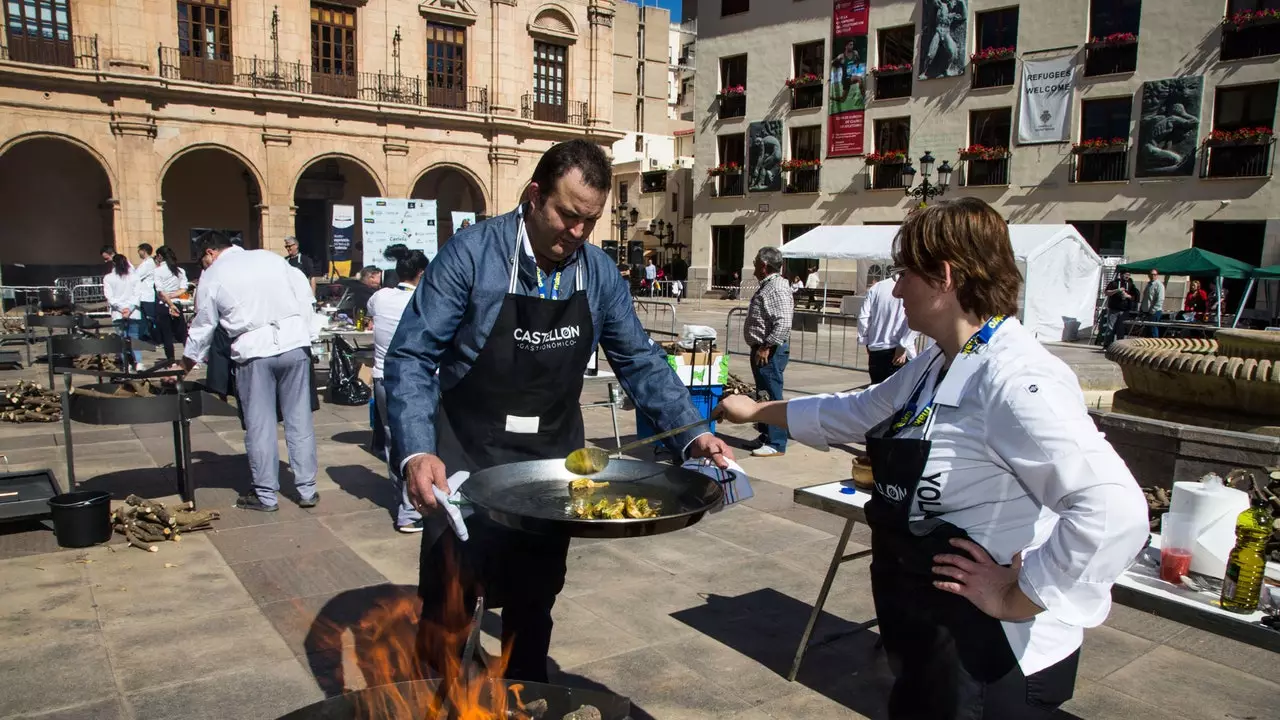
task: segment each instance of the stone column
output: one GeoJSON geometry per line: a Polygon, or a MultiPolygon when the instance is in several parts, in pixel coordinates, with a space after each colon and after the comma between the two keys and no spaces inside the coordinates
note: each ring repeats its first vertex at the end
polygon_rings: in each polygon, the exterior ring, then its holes
{"type": "Polygon", "coordinates": [[[615,0],[591,0],[588,10],[590,25],[590,65],[589,114],[591,127],[607,127],[611,125],[613,104],[612,90],[613,86],[613,21],[615,14],[615,0]]]}
{"type": "Polygon", "coordinates": [[[407,158],[410,150],[408,142],[404,140],[393,140],[387,139],[382,145],[385,157],[385,167],[386,191],[388,197],[409,197],[413,189],[412,184],[413,178],[409,177],[410,171],[407,158]]]}
{"type": "Polygon", "coordinates": [[[119,187],[115,189],[117,205],[114,214],[116,221],[114,229],[117,251],[132,257],[138,245],[145,242],[157,247],[164,244],[161,185],[154,146],[156,131],[155,117],[149,115],[118,113],[111,116],[110,129],[115,138],[119,187]]]}
{"type": "Polygon", "coordinates": [[[268,129],[261,134],[266,153],[263,173],[267,187],[260,188],[261,248],[283,252],[283,238],[294,234],[294,217],[297,211],[293,204],[294,192],[292,170],[292,135],[288,130],[268,129]]]}
{"type": "MultiPolygon", "coordinates": [[[[490,26],[491,30],[490,75],[489,104],[491,113],[498,115],[516,115],[519,111],[519,97],[508,97],[503,79],[503,68],[515,60],[511,41],[503,36],[503,28],[511,26],[512,33],[516,32],[512,9],[516,7],[516,0],[490,0],[491,10],[490,26]]],[[[523,68],[528,63],[516,65],[523,68]]]]}

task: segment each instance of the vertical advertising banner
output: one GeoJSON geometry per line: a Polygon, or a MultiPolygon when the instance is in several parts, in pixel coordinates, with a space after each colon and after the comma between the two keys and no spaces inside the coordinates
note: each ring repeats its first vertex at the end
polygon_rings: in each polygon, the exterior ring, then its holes
{"type": "Polygon", "coordinates": [[[350,262],[354,239],[355,207],[351,205],[344,205],[334,204],[332,208],[332,228],[331,261],[336,262],[350,262]]]}
{"type": "Polygon", "coordinates": [[[782,139],[783,127],[781,121],[768,120],[751,123],[748,127],[749,153],[749,192],[779,192],[782,188],[782,139]]]}
{"type": "Polygon", "coordinates": [[[1141,113],[1138,136],[1138,156],[1135,173],[1138,178],[1188,176],[1193,174],[1199,139],[1199,121],[1204,76],[1191,76],[1163,80],[1149,81],[1143,84],[1141,113]]]}
{"type": "Polygon", "coordinates": [[[430,259],[434,259],[438,248],[436,220],[437,214],[437,204],[435,200],[413,200],[398,198],[362,198],[363,265],[374,265],[385,270],[395,268],[395,262],[384,257],[384,251],[388,246],[400,243],[411,249],[421,249],[430,259]]]}
{"type": "Polygon", "coordinates": [[[1075,69],[1073,55],[1060,58],[1036,61],[1023,60],[1021,100],[1018,130],[1018,140],[1020,144],[1066,142],[1069,138],[1069,121],[1075,69]]]}
{"type": "Polygon", "coordinates": [[[835,0],[833,14],[832,56],[830,67],[828,90],[829,106],[827,157],[844,157],[862,155],[864,145],[864,113],[866,105],[865,88],[868,52],[868,30],[869,0],[835,0]]]}
{"type": "Polygon", "coordinates": [[[922,18],[920,34],[920,61],[917,74],[920,80],[938,79],[963,75],[968,61],[964,51],[967,45],[967,0],[922,0],[922,18]]]}

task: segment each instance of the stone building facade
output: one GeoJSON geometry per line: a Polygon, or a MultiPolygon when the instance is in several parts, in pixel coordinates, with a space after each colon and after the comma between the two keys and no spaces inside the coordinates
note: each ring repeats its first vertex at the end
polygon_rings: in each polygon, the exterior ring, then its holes
{"type": "MultiPolygon", "coordinates": [[[[964,71],[959,76],[921,80],[920,57],[930,51],[934,0],[869,0],[865,79],[864,153],[902,151],[915,167],[926,151],[955,168],[946,198],[967,195],[983,198],[1014,223],[1074,223],[1102,255],[1141,259],[1197,246],[1256,264],[1280,263],[1280,186],[1272,180],[1274,141],[1242,149],[1204,146],[1211,131],[1274,126],[1280,47],[1280,25],[1264,24],[1238,29],[1223,16],[1274,5],[1251,0],[969,0],[945,4],[965,11],[962,24],[952,18],[954,53],[964,71]],[[1198,127],[1192,136],[1193,171],[1183,176],[1143,177],[1139,165],[1168,151],[1160,142],[1142,145],[1144,83],[1151,81],[1201,77],[1198,127]],[[1017,141],[1022,62],[1063,56],[1072,58],[1077,73],[1070,101],[1069,139],[1061,143],[1022,145],[1017,141]],[[1000,146],[1008,157],[990,162],[960,162],[959,149],[976,144],[1000,146]],[[1104,154],[1074,155],[1073,143],[1117,137],[1122,143],[1104,154]],[[1015,57],[994,63],[973,62],[974,53],[1012,46],[1015,57]],[[876,73],[877,67],[914,63],[912,70],[876,73]],[[1112,43],[1093,43],[1114,34],[1112,43]]],[[[699,0],[696,100],[696,215],[692,236],[694,273],[721,281],[735,270],[748,269],[758,247],[783,243],[814,225],[897,224],[919,200],[905,198],[901,167],[868,165],[865,157],[828,158],[828,115],[832,59],[845,48],[832,48],[832,0],[791,1],[699,0]],[[822,160],[820,171],[790,173],[777,192],[751,192],[740,177],[708,178],[707,168],[748,157],[743,143],[751,122],[781,120],[784,158],[822,160]],[[810,56],[822,84],[801,94],[785,87],[810,56]],[[729,84],[746,86],[745,99],[719,100],[718,91],[729,84]]],[[[848,267],[833,266],[824,279],[858,285],[848,267]]],[[[1181,291],[1181,278],[1168,288],[1172,299],[1181,291]]]]}
{"type": "Polygon", "coordinates": [[[307,254],[322,259],[327,251],[330,205],[372,196],[437,199],[441,241],[452,234],[450,210],[496,215],[516,206],[539,155],[556,142],[582,136],[609,147],[622,136],[613,129],[613,0],[328,0],[166,0],[144,3],[101,0],[50,0],[40,3],[6,3],[4,47],[0,59],[0,187],[0,258],[6,284],[48,284],[57,275],[101,273],[98,251],[103,244],[131,254],[139,243],[168,244],[187,259],[193,229],[212,228],[239,232],[246,247],[282,248],[285,235],[297,234],[307,254]]]}

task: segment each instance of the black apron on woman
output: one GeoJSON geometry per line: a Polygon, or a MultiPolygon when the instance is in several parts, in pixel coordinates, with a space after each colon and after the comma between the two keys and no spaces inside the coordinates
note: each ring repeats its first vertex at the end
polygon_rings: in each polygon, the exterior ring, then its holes
{"type": "MultiPolygon", "coordinates": [[[[1072,697],[1079,651],[1028,677],[1023,675],[1000,621],[984,613],[966,598],[934,587],[934,580],[953,580],[933,573],[935,554],[968,554],[948,543],[951,538],[972,539],[960,528],[934,516],[912,521],[909,513],[919,491],[923,500],[930,489],[924,474],[932,443],[927,439],[935,410],[933,402],[919,405],[933,370],[930,366],[914,390],[907,406],[867,433],[866,444],[876,487],[866,506],[867,521],[872,530],[872,590],[881,636],[895,679],[889,702],[889,716],[895,720],[1033,720],[1052,717],[1056,707],[1072,697]],[[908,426],[923,428],[922,438],[897,438],[908,426]]],[[[994,328],[983,337],[983,330],[965,345],[970,353],[987,342],[994,328]]],[[[944,368],[930,390],[931,397],[943,380],[944,368]]]]}
{"type": "MultiPolygon", "coordinates": [[[[560,300],[561,271],[545,276],[538,270],[539,296],[525,296],[516,292],[525,229],[522,219],[513,254],[509,289],[491,332],[470,370],[456,386],[442,393],[438,417],[438,454],[451,473],[464,468],[473,472],[503,464],[562,457],[586,444],[580,402],[584,369],[594,349],[593,325],[583,279],[584,258],[578,257],[575,290],[567,300],[560,300]]],[[[552,629],[552,608],[565,580],[569,538],[514,531],[487,521],[478,513],[466,519],[469,541],[461,542],[451,530],[438,537],[424,531],[420,568],[419,591],[424,601],[423,633],[446,619],[441,614],[448,595],[448,579],[456,567],[462,583],[464,606],[468,622],[476,595],[484,596],[486,607],[502,607],[502,644],[512,643],[507,678],[547,683],[547,661],[552,629]]],[[[437,669],[442,666],[428,638],[424,638],[427,662],[437,669]]]]}

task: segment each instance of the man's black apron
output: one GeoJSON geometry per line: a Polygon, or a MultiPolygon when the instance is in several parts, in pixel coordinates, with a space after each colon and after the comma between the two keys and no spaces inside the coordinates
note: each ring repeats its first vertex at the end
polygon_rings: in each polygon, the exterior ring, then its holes
{"type": "MultiPolygon", "coordinates": [[[[875,483],[872,499],[866,505],[866,519],[872,530],[872,590],[883,643],[896,679],[890,696],[889,715],[896,720],[910,718],[937,720],[986,720],[1050,718],[1055,708],[1072,696],[1079,652],[1027,678],[1023,675],[1000,621],[981,611],[966,598],[933,587],[933,581],[951,579],[933,574],[935,554],[968,554],[948,542],[953,538],[972,539],[960,528],[926,513],[923,520],[909,521],[913,503],[939,491],[928,486],[924,474],[932,443],[927,439],[935,404],[919,405],[933,367],[928,368],[914,390],[908,405],[865,435],[875,483]],[[895,437],[909,426],[924,427],[923,438],[895,437]]],[[[945,369],[933,385],[931,396],[941,384],[945,369]]],[[[976,335],[977,345],[984,345],[994,330],[983,339],[976,335]]],[[[971,339],[965,346],[972,353],[976,341],[971,339]]]]}
{"type": "MultiPolygon", "coordinates": [[[[539,296],[527,296],[516,293],[520,255],[524,246],[524,227],[522,218],[512,261],[510,286],[492,330],[469,372],[456,386],[442,393],[439,411],[448,427],[441,434],[439,455],[446,457],[446,441],[465,457],[455,462],[475,471],[508,463],[563,457],[586,442],[580,404],[584,370],[594,347],[593,325],[583,279],[584,258],[578,257],[575,292],[566,300],[559,300],[560,272],[546,278],[538,270],[539,296]]],[[[552,628],[551,609],[564,584],[569,539],[514,531],[488,522],[478,513],[467,518],[469,540],[462,544],[450,530],[438,539],[424,532],[420,566],[420,592],[424,601],[424,631],[441,620],[451,571],[456,568],[464,588],[464,606],[468,619],[476,594],[483,594],[487,607],[502,607],[502,643],[513,642],[506,677],[544,683],[548,681],[547,660],[552,628]]],[[[458,470],[445,458],[449,472],[458,470]]],[[[428,654],[428,663],[439,666],[428,654]]]]}

